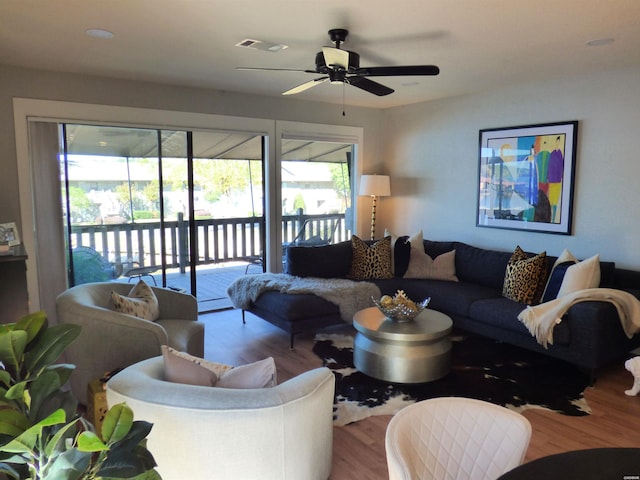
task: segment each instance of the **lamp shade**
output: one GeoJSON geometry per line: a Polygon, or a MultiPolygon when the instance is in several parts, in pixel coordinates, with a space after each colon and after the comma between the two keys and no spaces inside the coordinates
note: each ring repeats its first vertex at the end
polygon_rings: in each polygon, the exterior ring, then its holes
{"type": "Polygon", "coordinates": [[[359,195],[364,196],[390,196],[390,178],[386,175],[361,175],[359,195]]]}

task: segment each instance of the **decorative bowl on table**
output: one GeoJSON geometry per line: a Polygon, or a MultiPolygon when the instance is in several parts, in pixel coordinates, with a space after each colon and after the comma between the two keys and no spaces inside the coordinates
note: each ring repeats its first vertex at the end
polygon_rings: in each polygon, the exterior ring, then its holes
{"type": "Polygon", "coordinates": [[[407,297],[403,290],[399,290],[393,297],[386,295],[382,296],[379,300],[373,297],[372,300],[378,309],[388,318],[394,321],[401,322],[406,322],[411,321],[426,308],[430,301],[430,296],[421,302],[415,302],[407,297]]]}

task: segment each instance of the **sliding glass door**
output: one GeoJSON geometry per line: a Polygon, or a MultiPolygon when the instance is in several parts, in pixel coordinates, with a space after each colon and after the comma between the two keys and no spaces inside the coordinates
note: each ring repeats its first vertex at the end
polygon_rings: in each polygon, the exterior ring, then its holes
{"type": "Polygon", "coordinates": [[[322,245],[334,243],[350,238],[351,230],[352,194],[352,160],[355,156],[356,144],[338,142],[284,138],[282,143],[281,164],[282,228],[283,245],[322,245]]]}
{"type": "Polygon", "coordinates": [[[151,283],[189,292],[198,298],[201,311],[221,307],[220,302],[226,302],[226,286],[237,276],[246,272],[248,262],[257,263],[262,257],[264,241],[263,136],[253,134],[207,131],[164,130],[66,124],[61,126],[64,147],[61,162],[62,205],[70,285],[96,281],[132,281],[142,278],[151,283]]]}

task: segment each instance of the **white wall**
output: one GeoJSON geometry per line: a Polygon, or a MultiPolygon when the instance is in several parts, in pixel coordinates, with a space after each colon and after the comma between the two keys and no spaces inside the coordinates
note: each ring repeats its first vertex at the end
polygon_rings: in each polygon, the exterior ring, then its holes
{"type": "Polygon", "coordinates": [[[381,200],[378,209],[378,228],[390,228],[398,234],[410,234],[422,227],[425,238],[439,240],[460,240],[478,246],[511,250],[518,244],[527,250],[558,255],[565,247],[581,258],[600,253],[603,260],[614,260],[619,267],[640,269],[640,186],[640,164],[638,148],[640,144],[640,69],[607,72],[508,88],[495,91],[386,110],[385,167],[391,176],[392,196],[381,200]],[[573,232],[571,236],[476,227],[479,129],[557,122],[579,120],[573,219],[573,232]]]}

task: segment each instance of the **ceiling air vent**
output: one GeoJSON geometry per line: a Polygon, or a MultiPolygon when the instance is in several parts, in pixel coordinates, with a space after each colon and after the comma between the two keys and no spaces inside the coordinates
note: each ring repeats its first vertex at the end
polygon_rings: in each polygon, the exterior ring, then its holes
{"type": "Polygon", "coordinates": [[[275,44],[247,38],[244,40],[236,44],[236,46],[246,48],[254,49],[264,51],[273,52],[277,52],[289,47],[287,45],[279,44],[275,44]]]}

